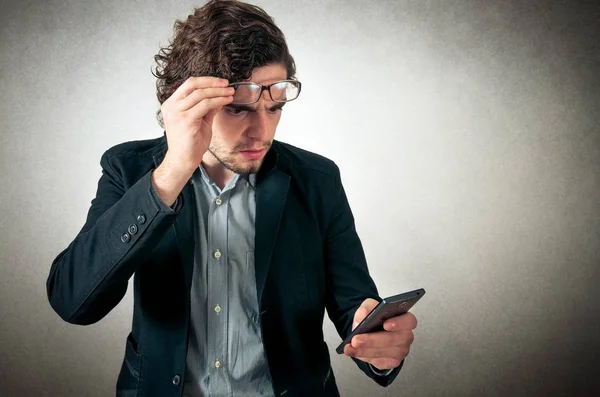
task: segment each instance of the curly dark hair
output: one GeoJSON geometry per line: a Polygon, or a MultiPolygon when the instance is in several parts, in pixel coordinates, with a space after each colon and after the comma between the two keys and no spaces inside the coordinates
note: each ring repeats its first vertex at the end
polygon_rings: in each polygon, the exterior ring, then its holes
{"type": "MultiPolygon", "coordinates": [[[[174,25],[174,38],[168,46],[160,49],[154,57],[157,66],[152,73],[156,77],[157,97],[160,104],[167,100],[181,84],[191,76],[211,76],[228,79],[230,82],[250,79],[253,69],[273,64],[281,64],[287,69],[287,79],[295,78],[296,68],[294,60],[289,52],[283,32],[276,26],[272,17],[259,7],[236,0],[211,0],[202,7],[195,9],[193,15],[189,15],[185,21],[177,20],[174,25]]],[[[157,116],[160,125],[164,127],[159,109],[157,116]]]]}

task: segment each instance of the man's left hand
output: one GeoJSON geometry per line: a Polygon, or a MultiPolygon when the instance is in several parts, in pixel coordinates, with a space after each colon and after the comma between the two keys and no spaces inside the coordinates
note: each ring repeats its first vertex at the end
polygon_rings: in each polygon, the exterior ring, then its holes
{"type": "MultiPolygon", "coordinates": [[[[346,345],[344,349],[344,354],[368,363],[380,370],[385,370],[398,367],[404,358],[409,354],[410,346],[414,340],[413,330],[417,327],[417,319],[412,313],[408,313],[395,317],[389,319],[384,322],[384,331],[362,334],[354,336],[350,344],[346,345]]],[[[378,303],[375,299],[367,298],[355,312],[352,330],[376,307],[378,303]]]]}

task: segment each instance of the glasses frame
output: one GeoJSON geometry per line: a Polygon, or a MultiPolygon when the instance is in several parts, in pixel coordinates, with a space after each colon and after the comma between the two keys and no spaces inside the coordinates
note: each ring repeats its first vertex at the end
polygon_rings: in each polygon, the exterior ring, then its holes
{"type": "Polygon", "coordinates": [[[302,85],[300,81],[291,79],[287,80],[281,80],[268,85],[263,85],[256,83],[244,81],[245,82],[240,82],[230,83],[229,86],[230,87],[242,85],[250,85],[259,86],[261,89],[256,101],[252,102],[244,102],[242,103],[233,101],[232,104],[253,104],[259,101],[264,91],[268,91],[270,99],[274,102],[279,103],[283,103],[290,102],[295,100],[299,97],[301,90],[302,85]],[[284,101],[278,100],[274,100],[270,89],[274,85],[284,83],[293,83],[297,85],[298,89],[298,95],[293,99],[284,101]]]}

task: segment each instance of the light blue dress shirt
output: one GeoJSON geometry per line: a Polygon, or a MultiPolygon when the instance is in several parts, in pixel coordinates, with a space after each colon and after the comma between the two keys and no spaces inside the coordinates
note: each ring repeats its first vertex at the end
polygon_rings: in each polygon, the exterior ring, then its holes
{"type": "Polygon", "coordinates": [[[244,175],[236,174],[222,190],[212,181],[203,168],[199,167],[192,178],[198,212],[198,220],[194,272],[191,288],[191,300],[190,327],[185,381],[183,395],[187,397],[213,397],[230,396],[261,397],[274,396],[272,383],[261,336],[260,321],[254,269],[255,227],[255,192],[256,174],[244,175]]]}

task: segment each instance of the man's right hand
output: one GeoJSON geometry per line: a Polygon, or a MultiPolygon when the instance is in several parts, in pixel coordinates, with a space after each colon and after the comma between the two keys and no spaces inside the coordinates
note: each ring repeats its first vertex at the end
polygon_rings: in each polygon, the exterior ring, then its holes
{"type": "Polygon", "coordinates": [[[153,172],[152,182],[160,197],[167,205],[171,206],[195,170],[201,163],[204,153],[208,150],[212,136],[212,123],[215,116],[224,106],[232,102],[235,89],[228,87],[229,81],[213,77],[190,77],[162,104],[161,111],[168,143],[168,149],[162,164],[153,172]]]}

